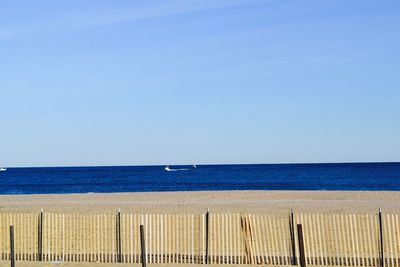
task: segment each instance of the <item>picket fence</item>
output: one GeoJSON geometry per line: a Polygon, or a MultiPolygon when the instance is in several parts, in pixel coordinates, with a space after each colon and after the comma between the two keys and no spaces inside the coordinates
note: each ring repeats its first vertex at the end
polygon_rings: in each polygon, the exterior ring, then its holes
{"type": "Polygon", "coordinates": [[[0,214],[0,260],[10,260],[10,243],[9,226],[14,225],[15,255],[17,261],[107,262],[141,263],[140,235],[139,226],[144,224],[146,247],[146,259],[148,263],[245,264],[298,265],[299,246],[297,232],[293,230],[294,225],[301,224],[303,229],[305,257],[307,265],[370,266],[382,266],[393,267],[400,267],[400,227],[398,215],[386,214],[382,215],[382,229],[377,214],[295,214],[292,221],[290,216],[265,215],[257,214],[174,214],[92,214],[20,213],[16,214],[0,214]]]}

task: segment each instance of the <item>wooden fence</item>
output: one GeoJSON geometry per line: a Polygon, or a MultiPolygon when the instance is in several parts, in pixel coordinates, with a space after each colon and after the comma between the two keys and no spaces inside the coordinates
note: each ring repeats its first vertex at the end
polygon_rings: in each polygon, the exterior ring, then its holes
{"type": "Polygon", "coordinates": [[[292,221],[290,216],[280,216],[253,214],[192,214],[179,215],[175,214],[69,214],[41,213],[43,214],[0,214],[0,260],[10,260],[9,226],[13,224],[15,233],[15,255],[17,261],[36,261],[107,262],[140,263],[140,239],[139,226],[144,224],[145,234],[147,263],[245,264],[264,264],[283,265],[298,264],[299,249],[297,243],[298,236],[293,226],[302,223],[306,261],[307,265],[379,266],[383,265],[389,267],[400,267],[400,227],[398,215],[386,214],[382,216],[382,227],[377,214],[295,214],[292,221]]]}

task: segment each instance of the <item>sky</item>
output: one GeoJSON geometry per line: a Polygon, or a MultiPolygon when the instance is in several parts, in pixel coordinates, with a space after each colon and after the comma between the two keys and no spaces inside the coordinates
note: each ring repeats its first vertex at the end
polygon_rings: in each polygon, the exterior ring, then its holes
{"type": "Polygon", "coordinates": [[[152,165],[242,163],[358,162],[400,161],[400,2],[396,0],[300,0],[171,0],[167,1],[101,0],[16,0],[1,2],[0,7],[0,166],[152,165]]]}

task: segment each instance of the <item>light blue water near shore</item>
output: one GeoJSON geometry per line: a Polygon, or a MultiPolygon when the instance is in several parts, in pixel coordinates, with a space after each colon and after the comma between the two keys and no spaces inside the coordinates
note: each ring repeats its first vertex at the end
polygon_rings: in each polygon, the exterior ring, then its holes
{"type": "Polygon", "coordinates": [[[170,166],[171,169],[183,169],[178,171],[166,171],[163,166],[134,166],[112,167],[58,167],[36,168],[10,168],[4,172],[0,172],[0,194],[29,194],[107,192],[138,192],[161,191],[187,191],[210,190],[385,190],[400,191],[400,163],[348,163],[346,164],[266,164],[244,165],[201,165],[196,168],[192,166],[170,166]]]}

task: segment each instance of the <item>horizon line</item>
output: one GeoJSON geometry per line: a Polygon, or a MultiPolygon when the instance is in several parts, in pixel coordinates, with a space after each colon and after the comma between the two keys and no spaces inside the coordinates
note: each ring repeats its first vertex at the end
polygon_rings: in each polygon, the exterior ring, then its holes
{"type": "Polygon", "coordinates": [[[87,167],[91,168],[102,167],[148,167],[171,166],[190,166],[194,165],[199,166],[212,166],[245,165],[295,165],[318,164],[387,164],[400,163],[400,161],[352,161],[346,162],[339,161],[335,162],[281,162],[267,163],[263,162],[249,163],[206,163],[188,164],[190,163],[182,164],[158,164],[124,165],[126,164],[120,165],[58,165],[36,166],[3,166],[3,168],[9,168],[7,169],[14,168],[77,168],[81,167],[83,168],[87,167]]]}

